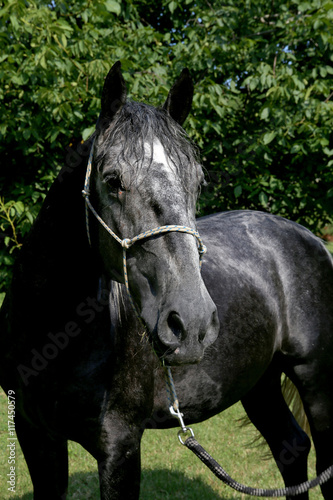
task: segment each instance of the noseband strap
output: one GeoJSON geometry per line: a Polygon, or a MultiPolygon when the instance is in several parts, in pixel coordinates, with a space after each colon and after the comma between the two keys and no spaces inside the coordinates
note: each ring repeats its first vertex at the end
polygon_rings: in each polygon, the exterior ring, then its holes
{"type": "Polygon", "coordinates": [[[85,208],[86,226],[89,243],[91,246],[91,241],[89,225],[89,209],[104,228],[123,248],[123,269],[125,285],[128,296],[132,306],[139,318],[140,316],[138,310],[132,298],[129,287],[127,268],[127,260],[126,251],[138,241],[163,234],[173,232],[185,233],[193,235],[197,239],[198,245],[198,249],[200,260],[200,270],[201,268],[203,255],[206,253],[206,247],[203,243],[198,231],[195,230],[186,226],[176,225],[169,225],[157,227],[147,231],[143,232],[132,238],[121,239],[104,221],[95,210],[90,201],[90,182],[92,167],[93,152],[95,138],[92,144],[88,161],[84,186],[82,193],[85,200],[85,208]]]}

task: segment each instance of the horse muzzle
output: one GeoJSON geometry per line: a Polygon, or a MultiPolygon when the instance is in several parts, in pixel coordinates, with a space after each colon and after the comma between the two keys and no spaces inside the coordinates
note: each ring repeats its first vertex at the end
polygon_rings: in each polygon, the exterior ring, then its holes
{"type": "Polygon", "coordinates": [[[200,362],[203,357],[205,349],[216,341],[219,330],[219,323],[217,309],[215,305],[209,297],[208,303],[203,303],[199,309],[192,303],[187,302],[185,307],[178,301],[178,308],[168,308],[166,312],[162,313],[154,333],[152,341],[155,352],[166,364],[170,366],[174,365],[193,364],[200,362]]]}

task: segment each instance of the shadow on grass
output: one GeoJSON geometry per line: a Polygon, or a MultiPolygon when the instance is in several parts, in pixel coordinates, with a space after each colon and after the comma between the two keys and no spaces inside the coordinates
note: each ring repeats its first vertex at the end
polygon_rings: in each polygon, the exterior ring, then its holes
{"type": "MultiPolygon", "coordinates": [[[[70,475],[69,480],[68,494],[67,495],[66,500],[100,500],[99,487],[99,482],[97,470],[95,472],[81,472],[75,473],[70,475]]],[[[32,491],[21,496],[10,496],[11,500],[33,500],[33,495],[32,491]]],[[[52,489],[54,485],[50,485],[50,492],[52,489]]]]}
{"type": "MultiPolygon", "coordinates": [[[[186,477],[183,473],[172,471],[165,469],[157,469],[150,471],[143,471],[142,475],[140,500],[240,500],[243,498],[240,494],[236,496],[234,492],[221,483],[220,489],[221,493],[219,494],[208,485],[198,478],[193,479],[186,477]]],[[[93,472],[78,472],[70,476],[69,481],[69,490],[67,500],[99,500],[98,474],[93,472]]],[[[11,500],[33,500],[33,494],[30,492],[21,496],[11,496],[11,500]]]]}
{"type": "Polygon", "coordinates": [[[237,494],[212,475],[212,481],[219,486],[214,490],[199,478],[190,478],[186,476],[181,472],[174,471],[166,469],[156,469],[151,471],[143,471],[141,483],[141,491],[140,500],[231,500],[242,500],[244,496],[237,494]]]}
{"type": "Polygon", "coordinates": [[[25,494],[22,496],[11,496],[12,500],[33,500],[33,496],[32,492],[25,494]]]}

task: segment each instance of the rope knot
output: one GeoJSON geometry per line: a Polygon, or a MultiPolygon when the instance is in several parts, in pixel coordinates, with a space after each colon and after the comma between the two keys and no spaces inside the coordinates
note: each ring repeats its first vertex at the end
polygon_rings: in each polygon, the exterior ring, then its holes
{"type": "Polygon", "coordinates": [[[130,248],[131,244],[131,240],[127,238],[125,240],[124,238],[121,242],[122,247],[126,249],[130,248]]]}
{"type": "Polygon", "coordinates": [[[199,249],[198,248],[199,253],[201,256],[205,254],[207,251],[207,247],[203,244],[202,243],[199,249]]]}
{"type": "Polygon", "coordinates": [[[82,195],[86,200],[90,195],[90,191],[85,189],[83,189],[82,191],[82,195]]]}

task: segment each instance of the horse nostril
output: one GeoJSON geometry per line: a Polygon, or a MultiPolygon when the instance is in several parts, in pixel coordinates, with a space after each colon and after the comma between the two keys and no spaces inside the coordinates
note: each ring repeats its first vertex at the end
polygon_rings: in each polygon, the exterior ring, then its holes
{"type": "Polygon", "coordinates": [[[206,329],[205,331],[204,329],[200,331],[199,334],[199,342],[202,343],[205,338],[206,334],[206,329]]]}
{"type": "Polygon", "coordinates": [[[183,341],[185,340],[186,336],[186,334],[184,326],[182,321],[179,315],[175,312],[171,312],[168,317],[167,322],[169,328],[173,334],[178,340],[183,341]]]}

